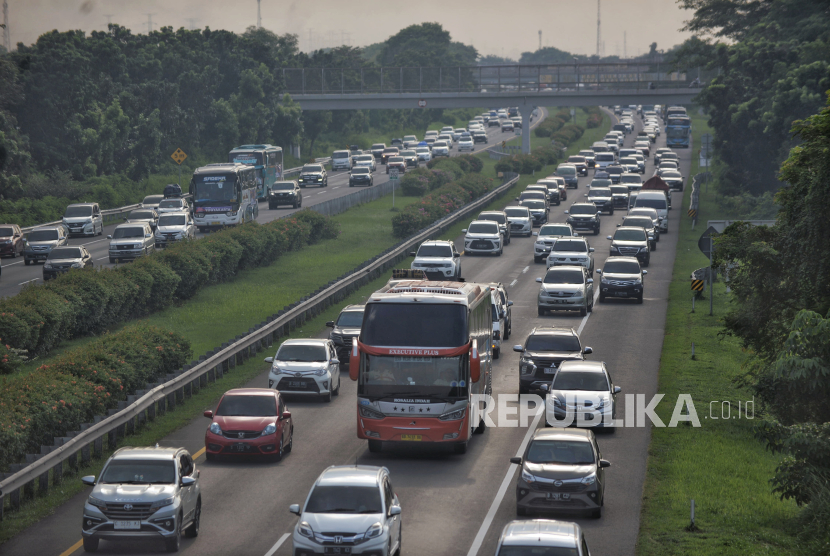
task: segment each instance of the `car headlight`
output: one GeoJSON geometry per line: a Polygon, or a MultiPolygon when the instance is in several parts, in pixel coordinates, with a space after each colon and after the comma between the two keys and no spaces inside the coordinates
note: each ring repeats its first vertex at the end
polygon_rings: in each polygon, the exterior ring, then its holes
{"type": "Polygon", "coordinates": [[[619,252],[619,250],[618,246],[612,245],[610,250],[612,251],[610,252],[619,252]]]}
{"type": "Polygon", "coordinates": [[[520,371],[522,375],[527,375],[535,373],[536,366],[532,360],[522,360],[520,363],[520,371]]]}
{"type": "Polygon", "coordinates": [[[322,368],[314,371],[314,374],[317,376],[322,376],[326,375],[328,371],[327,368],[322,368]]]}
{"type": "Polygon", "coordinates": [[[210,425],[209,429],[211,433],[218,435],[222,435],[222,431],[220,426],[215,422],[214,422],[210,425]]]}
{"type": "Polygon", "coordinates": [[[359,412],[361,416],[371,419],[381,419],[386,418],[384,414],[378,411],[366,406],[359,406],[359,412]]]}
{"type": "Polygon", "coordinates": [[[451,421],[463,419],[465,415],[466,411],[466,407],[441,415],[438,420],[445,421],[451,421]]]}
{"type": "Polygon", "coordinates": [[[48,270],[52,269],[52,267],[51,263],[45,261],[43,269],[48,270]]]}
{"type": "Polygon", "coordinates": [[[297,527],[297,532],[302,536],[312,539],[314,538],[314,534],[313,530],[308,522],[304,521],[299,523],[297,527]]]}
{"type": "Polygon", "coordinates": [[[77,263],[73,263],[71,266],[71,268],[83,268],[84,265],[82,263],[78,262],[77,263]]]}
{"type": "Polygon", "coordinates": [[[528,483],[534,483],[536,480],[535,476],[531,474],[524,469],[522,469],[522,473],[521,474],[522,480],[523,480],[528,483]]]}
{"type": "Polygon", "coordinates": [[[648,251],[648,247],[641,247],[639,250],[639,252],[644,253],[648,251]]]}
{"type": "Polygon", "coordinates": [[[88,501],[89,504],[96,507],[103,509],[106,509],[106,503],[102,500],[99,499],[92,496],[89,496],[88,501]]]}
{"type": "Polygon", "coordinates": [[[262,436],[270,435],[275,434],[277,429],[276,424],[277,423],[270,423],[264,428],[262,432],[262,436]]]}
{"type": "Polygon", "coordinates": [[[596,478],[596,474],[592,474],[583,478],[582,478],[580,482],[584,485],[589,486],[589,485],[593,485],[596,481],[597,477],[596,478]]]}
{"type": "Polygon", "coordinates": [[[163,237],[163,236],[162,232],[158,229],[157,229],[154,234],[157,237],[163,237]]]}
{"type": "Polygon", "coordinates": [[[383,531],[383,527],[380,522],[376,522],[367,529],[362,538],[365,540],[376,538],[382,535],[383,531]]]}
{"type": "Polygon", "coordinates": [[[175,500],[175,497],[170,497],[165,499],[157,500],[151,504],[151,509],[155,509],[163,507],[174,504],[175,500]]]}

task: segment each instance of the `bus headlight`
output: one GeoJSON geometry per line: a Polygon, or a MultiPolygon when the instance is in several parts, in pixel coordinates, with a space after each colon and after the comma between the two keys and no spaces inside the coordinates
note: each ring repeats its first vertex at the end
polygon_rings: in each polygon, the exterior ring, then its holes
{"type": "Polygon", "coordinates": [[[373,419],[381,419],[386,418],[384,414],[378,411],[366,406],[360,406],[359,411],[360,415],[366,418],[373,419]]]}
{"type": "Polygon", "coordinates": [[[445,421],[451,421],[463,419],[465,415],[466,411],[466,407],[445,414],[440,416],[438,420],[445,421]]]}

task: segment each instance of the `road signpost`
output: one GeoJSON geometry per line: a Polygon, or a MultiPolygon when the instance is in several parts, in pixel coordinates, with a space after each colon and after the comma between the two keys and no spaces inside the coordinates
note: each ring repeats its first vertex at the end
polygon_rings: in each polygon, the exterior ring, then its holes
{"type": "Polygon", "coordinates": [[[178,184],[181,184],[181,165],[183,161],[187,158],[187,154],[178,147],[175,152],[170,156],[178,165],[178,184]]]}
{"type": "Polygon", "coordinates": [[[425,99],[422,99],[418,100],[418,107],[420,108],[424,108],[427,106],[427,102],[425,99]]]}
{"type": "Polygon", "coordinates": [[[395,203],[395,189],[398,180],[399,172],[397,168],[391,168],[389,172],[390,176],[390,180],[392,183],[392,206],[394,209],[395,203]]]}
{"type": "Polygon", "coordinates": [[[698,246],[702,253],[709,258],[709,270],[708,274],[709,286],[709,315],[712,316],[713,312],[713,281],[714,275],[713,268],[714,242],[714,238],[720,234],[718,232],[714,227],[710,226],[703,233],[699,239],[698,246]]]}

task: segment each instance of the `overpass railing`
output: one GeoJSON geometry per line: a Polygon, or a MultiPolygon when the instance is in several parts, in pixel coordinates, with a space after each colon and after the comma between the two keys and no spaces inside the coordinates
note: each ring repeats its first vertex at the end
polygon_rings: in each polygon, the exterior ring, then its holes
{"type": "Polygon", "coordinates": [[[673,71],[665,64],[656,63],[619,63],[615,64],[593,63],[538,65],[422,67],[351,67],[283,68],[282,75],[288,92],[293,95],[306,94],[436,93],[469,92],[491,93],[596,91],[601,90],[631,90],[694,87],[699,83],[686,72],[673,71]]]}

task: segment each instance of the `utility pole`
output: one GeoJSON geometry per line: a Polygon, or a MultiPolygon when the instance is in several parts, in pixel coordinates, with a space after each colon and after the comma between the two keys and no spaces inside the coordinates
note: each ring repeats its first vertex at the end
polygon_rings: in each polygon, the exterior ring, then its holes
{"type": "Polygon", "coordinates": [[[107,19],[107,26],[111,25],[113,14],[103,14],[107,19]]]}
{"type": "Polygon", "coordinates": [[[262,25],[261,12],[261,0],[257,0],[257,29],[260,29],[262,25]]]}
{"type": "Polygon", "coordinates": [[[601,25],[600,14],[601,0],[597,0],[597,32],[596,55],[599,60],[601,48],[601,25]]]}
{"type": "Polygon", "coordinates": [[[152,16],[157,14],[151,13],[147,13],[149,14],[146,14],[148,18],[147,24],[148,28],[148,35],[152,33],[152,16]]]}
{"type": "Polygon", "coordinates": [[[314,51],[313,44],[313,29],[309,29],[309,51],[310,53],[314,51]]]}
{"type": "Polygon", "coordinates": [[[627,33],[628,32],[624,31],[623,54],[623,58],[627,60],[627,33]]]}
{"type": "Polygon", "coordinates": [[[8,15],[8,4],[7,0],[4,0],[3,5],[3,34],[4,46],[7,52],[11,52],[11,46],[10,31],[8,15]]]}
{"type": "Polygon", "coordinates": [[[542,30],[539,30],[538,33],[539,39],[539,43],[538,50],[541,50],[542,48],[542,30]]]}
{"type": "Polygon", "coordinates": [[[195,22],[199,20],[196,18],[185,18],[185,22],[186,20],[189,24],[189,30],[195,30],[195,22]]]}

